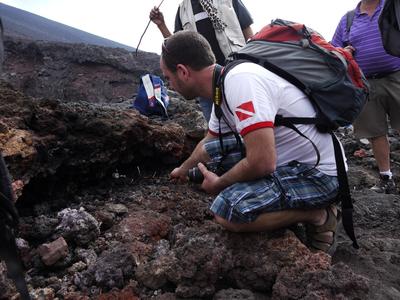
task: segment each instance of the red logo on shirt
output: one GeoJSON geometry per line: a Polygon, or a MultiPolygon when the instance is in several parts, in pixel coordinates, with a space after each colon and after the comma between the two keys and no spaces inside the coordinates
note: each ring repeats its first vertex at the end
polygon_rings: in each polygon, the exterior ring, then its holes
{"type": "Polygon", "coordinates": [[[251,117],[255,114],[255,110],[252,101],[250,101],[242,104],[235,109],[235,112],[237,116],[240,121],[243,121],[251,117]]]}

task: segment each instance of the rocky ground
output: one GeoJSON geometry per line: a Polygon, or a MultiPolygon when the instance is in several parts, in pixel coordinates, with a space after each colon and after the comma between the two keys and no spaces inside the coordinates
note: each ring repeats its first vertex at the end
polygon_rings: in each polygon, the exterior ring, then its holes
{"type": "MultiPolygon", "coordinates": [[[[167,177],[173,167],[186,157],[204,132],[205,126],[196,104],[184,102],[171,91],[170,120],[143,117],[129,107],[139,72],[133,66],[157,73],[157,60],[152,57],[136,59],[125,51],[116,52],[105,48],[33,43],[9,40],[6,44],[6,69],[0,89],[0,145],[17,188],[17,206],[21,216],[17,234],[17,242],[23,262],[30,291],[34,299],[321,299],[400,299],[400,194],[377,194],[369,190],[376,180],[376,168],[369,145],[355,139],[350,129],[342,129],[337,133],[344,145],[349,162],[349,178],[354,200],[354,221],[360,249],[353,249],[349,240],[340,230],[337,250],[332,257],[323,253],[312,253],[300,242],[301,227],[269,233],[247,234],[229,233],[214,223],[208,208],[212,200],[195,185],[175,185],[167,177]],[[111,88],[113,79],[121,88],[117,91],[111,88]],[[97,89],[103,85],[110,88],[97,89]]],[[[15,285],[7,278],[4,265],[0,263],[0,299],[16,298],[15,285]]],[[[392,162],[395,173],[400,174],[400,144],[398,135],[391,132],[392,162]]]]}

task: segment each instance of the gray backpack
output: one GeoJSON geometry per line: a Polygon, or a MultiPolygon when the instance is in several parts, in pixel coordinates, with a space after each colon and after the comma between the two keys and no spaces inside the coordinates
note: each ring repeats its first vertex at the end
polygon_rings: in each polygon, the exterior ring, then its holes
{"type": "Polygon", "coordinates": [[[381,33],[383,46],[388,54],[395,56],[400,57],[400,0],[386,0],[378,22],[381,33]]]}
{"type": "Polygon", "coordinates": [[[231,65],[239,60],[246,60],[259,64],[295,85],[308,96],[317,112],[317,118],[310,120],[296,118],[296,123],[316,124],[320,131],[336,130],[338,127],[351,125],[361,111],[367,100],[369,88],[368,82],[351,54],[341,48],[336,48],[315,31],[302,24],[280,19],[276,19],[263,28],[248,41],[246,45],[236,52],[232,53],[228,59],[228,63],[225,69],[229,70],[231,65]]]}
{"type": "MultiPolygon", "coordinates": [[[[225,118],[225,123],[229,126],[222,111],[220,105],[224,98],[224,79],[227,73],[238,64],[248,61],[256,63],[285,79],[297,87],[309,98],[317,113],[315,118],[275,116],[274,126],[287,126],[311,142],[317,155],[316,165],[319,165],[320,155],[315,143],[297,129],[296,124],[315,124],[318,130],[329,133],[332,137],[338,174],[339,190],[337,198],[342,203],[342,218],[344,229],[352,241],[354,247],[358,248],[353,226],[353,206],[340,144],[333,132],[337,127],[350,125],[360,113],[367,100],[369,86],[361,70],[350,53],[341,48],[336,48],[325,40],[315,31],[302,24],[279,19],[264,27],[248,41],[246,45],[236,52],[232,52],[224,69],[216,70],[214,86],[219,88],[214,91],[214,112],[219,121],[225,118]]],[[[224,149],[220,125],[220,139],[221,149],[224,149]]],[[[239,144],[241,139],[237,138],[239,144]]]]}

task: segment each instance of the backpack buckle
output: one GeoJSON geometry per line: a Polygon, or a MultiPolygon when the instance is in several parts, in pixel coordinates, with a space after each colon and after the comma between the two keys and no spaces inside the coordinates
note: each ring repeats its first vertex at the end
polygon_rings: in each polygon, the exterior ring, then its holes
{"type": "Polygon", "coordinates": [[[300,41],[302,48],[308,48],[310,45],[310,43],[308,39],[301,39],[300,41]]]}

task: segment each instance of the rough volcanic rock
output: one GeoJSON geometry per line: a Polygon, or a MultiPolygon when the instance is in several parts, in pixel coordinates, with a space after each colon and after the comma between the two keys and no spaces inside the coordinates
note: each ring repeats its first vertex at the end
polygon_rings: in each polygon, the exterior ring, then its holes
{"type": "Polygon", "coordinates": [[[47,185],[41,192],[45,193],[58,188],[60,184],[66,186],[70,183],[76,183],[95,182],[122,166],[139,166],[147,163],[155,165],[166,163],[177,163],[189,152],[188,145],[193,142],[193,138],[186,135],[184,129],[176,123],[171,121],[162,122],[150,119],[141,115],[135,110],[125,107],[95,104],[84,102],[65,103],[55,100],[35,100],[2,85],[0,95],[0,124],[2,124],[0,134],[0,145],[14,180],[22,182],[21,188],[30,183],[32,188],[42,185],[47,185]]]}
{"type": "Polygon", "coordinates": [[[58,217],[60,218],[60,222],[56,229],[56,235],[59,235],[71,241],[80,246],[84,246],[95,240],[99,236],[100,232],[100,224],[93,216],[88,213],[83,209],[79,209],[79,210],[67,208],[58,213],[58,217]]]}
{"type": "MultiPolygon", "coordinates": [[[[301,243],[299,232],[287,229],[269,233],[240,234],[227,232],[214,222],[209,206],[213,198],[202,193],[195,184],[179,185],[170,181],[167,174],[189,153],[204,134],[205,125],[197,106],[193,101],[184,101],[171,90],[170,119],[148,118],[129,108],[131,95],[134,91],[132,83],[141,71],[157,72],[153,62],[146,54],[137,61],[124,51],[89,46],[26,42],[10,40],[6,44],[7,56],[6,73],[2,76],[8,83],[0,85],[0,147],[4,153],[19,196],[17,203],[21,216],[17,235],[25,240],[22,248],[30,291],[35,298],[82,299],[257,299],[400,299],[400,195],[377,194],[369,190],[377,178],[376,167],[368,143],[356,139],[348,127],[337,132],[344,145],[349,165],[349,182],[353,192],[355,229],[361,249],[355,250],[341,228],[338,233],[338,249],[332,257],[323,253],[313,253],[301,243]],[[68,233],[68,255],[63,262],[52,266],[44,266],[35,250],[41,244],[48,243],[57,237],[58,211],[86,211],[94,227],[82,226],[93,229],[68,233]]],[[[393,171],[399,173],[400,153],[399,134],[390,131],[393,171]]],[[[5,275],[4,267],[0,267],[0,298],[11,298],[15,293],[15,289],[5,275]]]]}
{"type": "Polygon", "coordinates": [[[3,78],[15,88],[32,97],[43,97],[49,99],[59,99],[66,102],[74,101],[101,102],[118,102],[132,97],[136,92],[141,76],[147,73],[161,74],[159,66],[159,56],[153,53],[139,52],[137,57],[134,53],[121,48],[110,48],[85,44],[57,43],[51,42],[24,40],[9,38],[5,42],[5,61],[3,78]]]}

